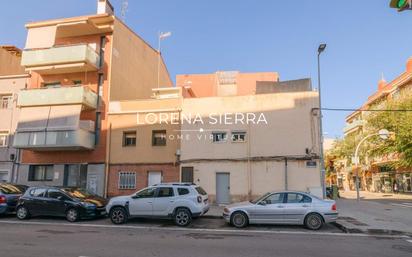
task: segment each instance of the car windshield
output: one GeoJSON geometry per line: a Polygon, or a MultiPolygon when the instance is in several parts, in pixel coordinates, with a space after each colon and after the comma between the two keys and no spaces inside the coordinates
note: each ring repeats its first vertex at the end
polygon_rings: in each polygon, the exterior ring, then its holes
{"type": "Polygon", "coordinates": [[[0,184],[0,192],[4,193],[5,194],[22,194],[22,191],[17,187],[13,185],[9,184],[0,184]]]}
{"type": "Polygon", "coordinates": [[[80,199],[84,199],[89,198],[93,196],[94,195],[90,193],[86,190],[82,189],[64,189],[65,192],[72,197],[80,199]]]}
{"type": "Polygon", "coordinates": [[[267,196],[271,194],[269,192],[265,194],[264,195],[259,197],[255,199],[250,201],[250,203],[255,204],[267,197],[267,196]]]}

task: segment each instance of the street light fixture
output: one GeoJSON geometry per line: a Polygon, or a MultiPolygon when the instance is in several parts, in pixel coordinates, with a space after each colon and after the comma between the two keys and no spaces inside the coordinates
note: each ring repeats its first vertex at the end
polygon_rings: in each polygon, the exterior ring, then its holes
{"type": "Polygon", "coordinates": [[[321,53],[325,50],[327,45],[325,44],[320,44],[318,50],[319,55],[321,53]]]}
{"type": "Polygon", "coordinates": [[[318,90],[319,98],[318,96],[319,102],[319,147],[320,169],[321,177],[320,175],[322,190],[323,198],[326,198],[325,177],[325,167],[324,163],[323,144],[323,136],[322,119],[321,88],[320,64],[320,57],[321,53],[325,50],[327,45],[323,43],[319,45],[318,50],[317,60],[318,64],[318,90]]]}
{"type": "Polygon", "coordinates": [[[371,134],[363,138],[358,144],[356,148],[355,153],[353,160],[354,165],[355,163],[356,173],[356,185],[357,199],[358,203],[360,201],[360,197],[359,178],[359,174],[358,170],[359,162],[359,151],[360,147],[364,141],[365,142],[368,139],[375,136],[379,136],[382,140],[386,140],[389,139],[390,135],[393,134],[394,134],[394,132],[390,132],[386,129],[382,129],[377,133],[371,134]]]}

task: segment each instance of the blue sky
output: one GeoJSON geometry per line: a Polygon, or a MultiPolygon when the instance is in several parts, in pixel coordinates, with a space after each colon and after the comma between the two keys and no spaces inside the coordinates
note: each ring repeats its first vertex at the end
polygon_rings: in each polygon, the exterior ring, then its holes
{"type": "MultiPolygon", "coordinates": [[[[270,0],[211,0],[205,1],[183,0],[130,0],[126,23],[152,45],[157,46],[157,31],[172,31],[173,35],[162,44],[163,53],[172,77],[182,73],[207,73],[219,70],[238,70],[243,72],[264,71],[278,71],[282,80],[311,77],[313,84],[317,85],[316,51],[319,43],[325,42],[329,45],[322,57],[322,98],[324,107],[339,108],[355,108],[361,105],[371,93],[375,91],[382,72],[387,80],[391,80],[404,71],[406,61],[411,55],[412,32],[410,33],[412,21],[412,10],[399,13],[388,7],[389,0],[362,1],[358,0],[333,1],[329,0],[306,0],[292,1],[270,0]]],[[[13,0],[3,4],[0,19],[0,44],[13,44],[23,48],[26,34],[24,26],[25,22],[95,13],[96,0],[13,0]]],[[[344,123],[344,117],[349,113],[324,112],[324,130],[329,137],[341,136],[344,123]]],[[[111,0],[119,15],[122,0],[111,0]]]]}

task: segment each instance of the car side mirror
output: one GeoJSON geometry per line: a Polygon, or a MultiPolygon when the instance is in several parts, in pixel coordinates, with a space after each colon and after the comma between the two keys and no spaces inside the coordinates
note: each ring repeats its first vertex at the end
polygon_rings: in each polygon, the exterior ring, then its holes
{"type": "Polygon", "coordinates": [[[267,204],[266,201],[261,201],[257,204],[264,206],[268,205],[267,204]]]}
{"type": "Polygon", "coordinates": [[[56,198],[60,201],[63,201],[64,199],[64,197],[63,196],[59,196],[56,198]]]}
{"type": "Polygon", "coordinates": [[[137,194],[136,194],[132,196],[132,199],[137,199],[141,197],[137,194]]]}

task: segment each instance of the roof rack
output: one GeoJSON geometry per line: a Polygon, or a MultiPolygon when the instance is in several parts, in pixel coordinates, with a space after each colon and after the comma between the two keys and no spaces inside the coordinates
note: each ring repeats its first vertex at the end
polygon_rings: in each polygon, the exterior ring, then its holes
{"type": "Polygon", "coordinates": [[[196,185],[195,183],[181,182],[173,182],[169,183],[164,183],[154,184],[153,186],[169,185],[176,186],[191,186],[196,185]]]}

